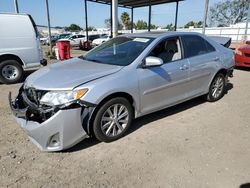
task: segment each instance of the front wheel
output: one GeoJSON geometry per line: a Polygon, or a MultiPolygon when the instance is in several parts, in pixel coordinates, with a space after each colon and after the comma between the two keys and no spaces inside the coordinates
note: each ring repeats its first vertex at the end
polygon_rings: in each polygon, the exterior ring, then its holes
{"type": "Polygon", "coordinates": [[[5,84],[10,84],[17,83],[21,81],[23,77],[23,69],[21,65],[15,60],[6,60],[1,62],[0,63],[0,81],[5,84]]]}
{"type": "Polygon", "coordinates": [[[101,106],[97,112],[93,122],[93,131],[96,138],[101,141],[106,142],[111,142],[120,138],[124,135],[130,126],[132,122],[133,116],[133,110],[131,105],[127,99],[119,97],[118,97],[108,101],[101,106]]]}
{"type": "Polygon", "coordinates": [[[222,73],[218,73],[214,78],[209,88],[209,91],[206,97],[208,102],[214,102],[220,99],[224,96],[225,90],[226,80],[225,82],[225,77],[222,73]]]}

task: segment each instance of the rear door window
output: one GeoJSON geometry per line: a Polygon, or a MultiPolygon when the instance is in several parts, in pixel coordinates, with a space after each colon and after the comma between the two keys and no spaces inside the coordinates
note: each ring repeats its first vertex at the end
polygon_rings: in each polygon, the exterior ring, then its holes
{"type": "Polygon", "coordinates": [[[193,35],[185,35],[181,37],[183,38],[182,39],[184,44],[185,57],[188,58],[195,56],[201,55],[215,51],[215,48],[209,43],[206,40],[199,36],[193,35]]]}

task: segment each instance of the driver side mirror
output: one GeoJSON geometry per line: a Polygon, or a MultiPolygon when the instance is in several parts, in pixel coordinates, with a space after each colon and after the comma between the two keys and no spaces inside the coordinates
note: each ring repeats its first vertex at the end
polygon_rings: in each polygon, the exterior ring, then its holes
{"type": "Polygon", "coordinates": [[[152,56],[150,56],[146,57],[146,58],[143,65],[144,68],[148,67],[161,66],[163,64],[163,60],[160,58],[152,56]]]}

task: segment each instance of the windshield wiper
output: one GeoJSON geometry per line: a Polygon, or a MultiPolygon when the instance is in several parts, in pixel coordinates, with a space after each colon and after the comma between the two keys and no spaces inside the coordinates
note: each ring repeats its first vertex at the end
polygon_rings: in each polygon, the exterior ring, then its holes
{"type": "Polygon", "coordinates": [[[86,59],[85,57],[85,60],[94,62],[101,63],[103,63],[101,61],[94,59],[86,59]]]}

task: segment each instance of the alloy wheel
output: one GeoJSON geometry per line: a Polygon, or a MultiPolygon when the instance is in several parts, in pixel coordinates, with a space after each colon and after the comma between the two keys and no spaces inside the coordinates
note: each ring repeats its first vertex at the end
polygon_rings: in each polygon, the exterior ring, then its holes
{"type": "Polygon", "coordinates": [[[121,104],[115,104],[111,106],[103,113],[103,115],[101,119],[101,129],[104,134],[109,137],[114,137],[120,134],[124,131],[128,124],[129,117],[129,113],[128,110],[125,105],[121,104]]]}

